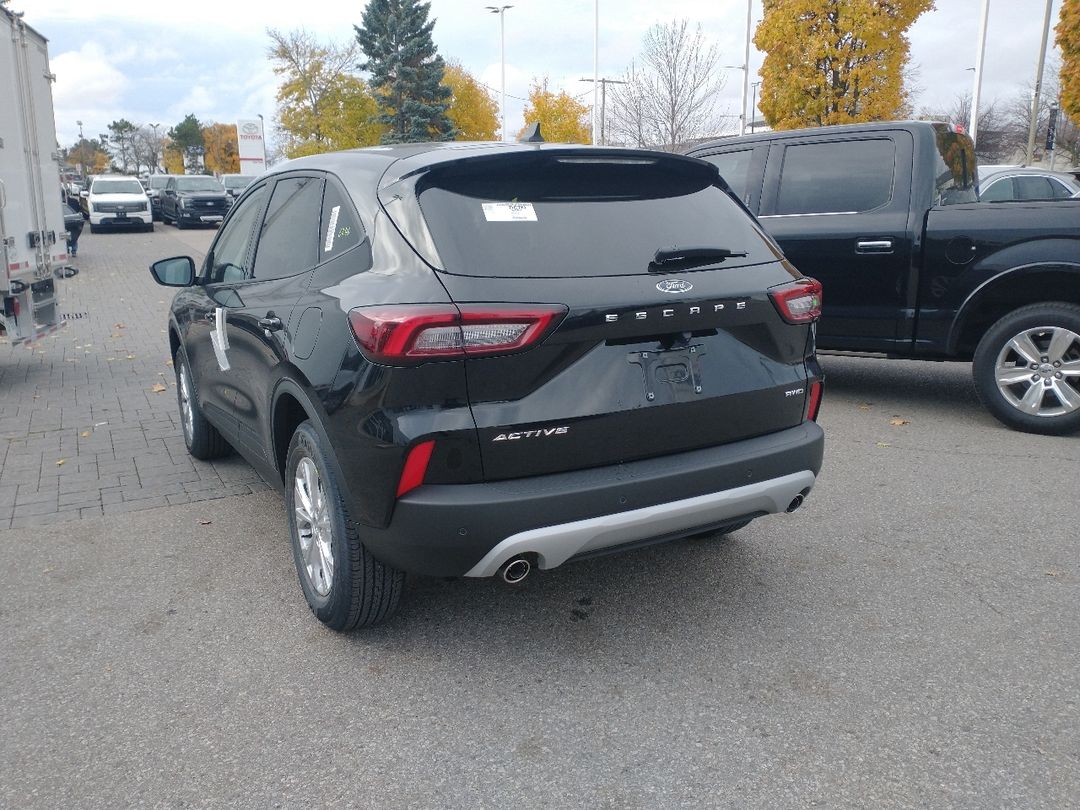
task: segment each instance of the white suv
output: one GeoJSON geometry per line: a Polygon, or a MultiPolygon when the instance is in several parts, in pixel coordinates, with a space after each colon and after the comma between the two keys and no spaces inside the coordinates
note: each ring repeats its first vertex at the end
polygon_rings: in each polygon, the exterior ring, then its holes
{"type": "Polygon", "coordinates": [[[105,227],[137,228],[149,231],[153,231],[153,222],[149,199],[139,180],[134,176],[104,175],[95,178],[90,188],[87,200],[91,232],[95,233],[105,227]]]}

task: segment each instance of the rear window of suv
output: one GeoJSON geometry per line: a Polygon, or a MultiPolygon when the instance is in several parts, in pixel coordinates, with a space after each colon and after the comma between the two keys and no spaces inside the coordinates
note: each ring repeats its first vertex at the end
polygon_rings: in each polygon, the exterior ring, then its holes
{"type": "MultiPolygon", "coordinates": [[[[713,264],[679,269],[688,271],[714,265],[726,269],[777,260],[777,256],[751,219],[720,185],[714,167],[683,158],[553,154],[520,155],[479,158],[433,168],[417,179],[415,191],[430,238],[414,233],[409,240],[423,253],[430,244],[438,255],[425,258],[449,273],[472,276],[545,278],[632,275],[647,274],[657,250],[679,247],[725,248],[738,255],[713,264]]],[[[418,224],[399,221],[406,233],[418,224]]]]}

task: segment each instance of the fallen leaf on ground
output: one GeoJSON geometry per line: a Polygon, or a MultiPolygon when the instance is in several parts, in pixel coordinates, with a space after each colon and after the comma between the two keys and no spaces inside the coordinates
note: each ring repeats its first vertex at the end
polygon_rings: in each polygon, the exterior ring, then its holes
{"type": "Polygon", "coordinates": [[[200,520],[200,525],[211,525],[213,521],[209,520],[200,520]]]}
{"type": "Polygon", "coordinates": [[[90,437],[91,435],[91,431],[87,430],[80,433],[80,437],[85,438],[90,437]]]}
{"type": "Polygon", "coordinates": [[[893,446],[889,443],[885,442],[878,442],[877,441],[876,446],[880,448],[889,448],[893,446]]]}
{"type": "Polygon", "coordinates": [[[61,459],[55,462],[56,466],[61,466],[65,464],[66,463],[66,459],[61,459]]]}
{"type": "Polygon", "coordinates": [[[861,410],[866,411],[870,410],[873,404],[868,402],[864,402],[859,404],[858,408],[861,410]]]}
{"type": "Polygon", "coordinates": [[[166,361],[166,365],[171,367],[172,366],[174,365],[174,361],[170,359],[171,360],[166,361]]]}
{"type": "Polygon", "coordinates": [[[160,383],[157,383],[152,386],[150,390],[155,393],[159,393],[163,392],[167,390],[167,386],[160,383]]]}
{"type": "Polygon", "coordinates": [[[1061,572],[1057,570],[1050,569],[1044,573],[1048,576],[1055,577],[1060,576],[1061,572]]]}
{"type": "Polygon", "coordinates": [[[902,426],[910,424],[910,420],[905,419],[901,418],[892,418],[889,423],[892,426],[902,426]]]}
{"type": "Polygon", "coordinates": [[[125,328],[125,324],[123,323],[116,323],[112,326],[117,329],[121,329],[125,328]]]}
{"type": "Polygon", "coordinates": [[[136,356],[133,354],[128,354],[125,358],[131,360],[136,359],[136,356]]]}
{"type": "Polygon", "coordinates": [[[114,333],[110,335],[110,338],[119,338],[124,336],[120,333],[114,333]]]}

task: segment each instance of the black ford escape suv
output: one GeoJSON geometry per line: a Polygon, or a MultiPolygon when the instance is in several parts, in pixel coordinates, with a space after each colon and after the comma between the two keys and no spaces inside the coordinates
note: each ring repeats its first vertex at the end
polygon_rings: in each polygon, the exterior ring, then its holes
{"type": "Polygon", "coordinates": [[[199,271],[187,256],[159,261],[150,269],[160,283],[181,288],[172,305],[168,328],[187,447],[204,460],[235,448],[284,493],[299,581],[316,617],[339,631],[380,621],[397,607],[405,574],[524,577],[533,565],[546,570],[576,557],[705,532],[730,532],[757,517],[797,507],[814,484],[822,462],[823,433],[814,422],[822,388],[813,346],[821,286],[799,274],[734,198],[712,164],[665,153],[535,144],[421,144],[327,154],[289,161],[255,181],[235,203],[199,271]]]}

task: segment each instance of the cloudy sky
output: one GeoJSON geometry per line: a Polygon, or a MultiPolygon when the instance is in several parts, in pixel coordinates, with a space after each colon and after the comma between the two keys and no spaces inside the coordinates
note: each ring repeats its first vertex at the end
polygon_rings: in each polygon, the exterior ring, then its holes
{"type": "MultiPolygon", "coordinates": [[[[214,4],[131,3],[125,0],[11,0],[10,9],[25,12],[25,20],[50,40],[58,139],[63,146],[77,141],[81,119],[86,137],[94,137],[117,117],[170,128],[191,112],[202,121],[228,122],[262,113],[268,122],[274,120],[277,81],[266,56],[268,27],[288,30],[302,26],[322,38],[342,42],[351,38],[361,16],[362,3],[231,0],[214,4]]],[[[524,99],[533,80],[547,76],[552,86],[589,100],[592,85],[578,80],[592,75],[594,3],[590,0],[516,0],[505,14],[508,131],[519,130],[524,99]]],[[[743,60],[747,0],[599,0],[599,68],[601,76],[618,77],[639,54],[642,36],[652,24],[683,18],[702,25],[705,34],[722,48],[721,64],[740,65],[743,60]]],[[[918,70],[916,108],[942,109],[971,88],[982,0],[939,0],[911,29],[912,63],[918,70]]],[[[991,0],[982,99],[1009,99],[1034,80],[1045,0],[991,0]]],[[[499,86],[499,19],[485,10],[484,0],[431,0],[435,42],[444,58],[456,60],[496,92],[499,86]]],[[[727,132],[737,128],[742,70],[729,68],[717,111],[728,114],[727,132]]],[[[750,78],[754,81],[763,56],[751,49],[750,78]]],[[[754,26],[761,17],[761,0],[752,0],[754,26]]],[[[1056,23],[1062,0],[1054,0],[1051,26],[1056,23]]]]}

